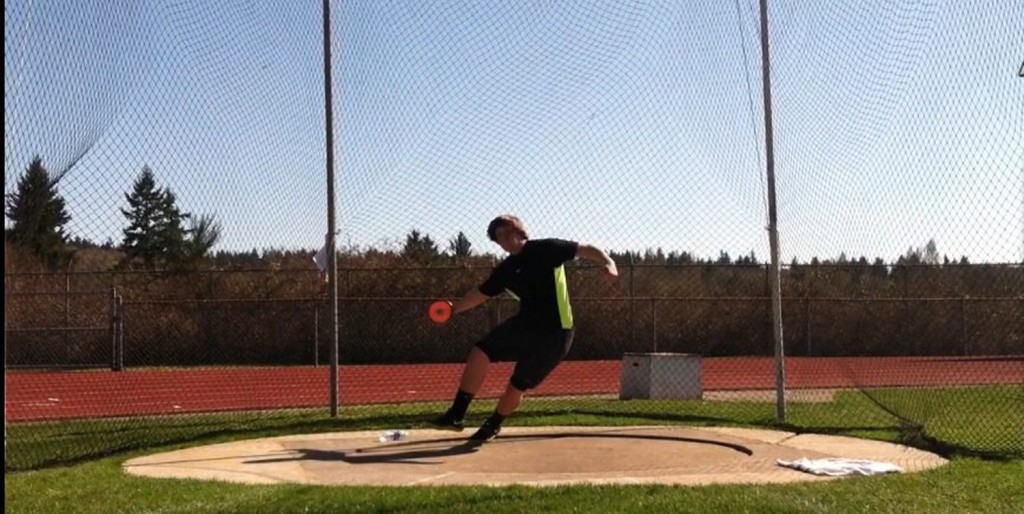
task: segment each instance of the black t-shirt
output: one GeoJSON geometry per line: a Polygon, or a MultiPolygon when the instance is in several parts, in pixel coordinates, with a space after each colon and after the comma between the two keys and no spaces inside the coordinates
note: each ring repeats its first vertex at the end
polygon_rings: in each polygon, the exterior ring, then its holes
{"type": "Polygon", "coordinates": [[[572,328],[572,318],[564,272],[563,263],[576,257],[578,242],[556,239],[527,240],[520,254],[511,255],[498,264],[489,277],[478,289],[484,294],[493,298],[507,289],[520,300],[520,310],[517,317],[540,330],[572,328]]]}

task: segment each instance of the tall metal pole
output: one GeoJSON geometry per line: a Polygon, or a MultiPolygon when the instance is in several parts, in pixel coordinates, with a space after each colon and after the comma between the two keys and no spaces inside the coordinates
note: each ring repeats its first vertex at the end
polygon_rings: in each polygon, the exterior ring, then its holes
{"type": "Polygon", "coordinates": [[[766,164],[769,210],[769,233],[771,268],[771,302],[774,340],[776,393],[776,416],[778,421],[786,421],[785,388],[784,353],[781,299],[781,276],[779,258],[779,245],[777,227],[776,192],[774,166],[773,134],[770,76],[770,63],[767,0],[760,0],[760,16],[764,114],[765,118],[766,164]]]}
{"type": "Polygon", "coordinates": [[[323,39],[325,106],[326,163],[328,222],[328,232],[325,237],[328,260],[328,330],[330,350],[330,367],[329,376],[330,398],[330,417],[338,417],[338,390],[339,386],[338,367],[339,358],[338,337],[337,259],[335,238],[336,234],[334,175],[333,106],[332,101],[330,0],[323,0],[323,39]]]}

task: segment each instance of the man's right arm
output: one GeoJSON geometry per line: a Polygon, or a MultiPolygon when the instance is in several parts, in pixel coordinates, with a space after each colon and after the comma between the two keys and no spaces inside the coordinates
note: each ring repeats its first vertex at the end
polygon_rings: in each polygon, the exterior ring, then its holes
{"type": "Polygon", "coordinates": [[[577,256],[582,258],[602,265],[605,279],[613,283],[618,276],[618,271],[615,262],[611,259],[609,255],[599,248],[588,244],[580,243],[577,252],[577,256]]]}
{"type": "Polygon", "coordinates": [[[478,289],[472,289],[466,293],[463,297],[452,303],[453,313],[459,313],[470,310],[487,301],[490,297],[484,294],[478,289]]]}
{"type": "Polygon", "coordinates": [[[472,309],[487,301],[488,299],[501,293],[504,289],[504,262],[494,268],[487,279],[478,287],[466,292],[464,296],[455,302],[451,302],[453,313],[461,313],[472,309]]]}

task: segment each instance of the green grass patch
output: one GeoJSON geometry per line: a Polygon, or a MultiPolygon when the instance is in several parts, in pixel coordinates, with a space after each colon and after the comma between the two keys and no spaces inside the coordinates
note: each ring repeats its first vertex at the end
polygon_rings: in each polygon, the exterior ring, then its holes
{"type": "MultiPolygon", "coordinates": [[[[606,398],[530,398],[508,425],[644,425],[753,426],[856,436],[934,446],[935,440],[954,458],[949,465],[920,473],[790,485],[725,485],[702,487],[658,486],[473,487],[389,488],[385,487],[257,486],[199,481],[145,478],[124,474],[120,463],[134,456],[200,444],[299,433],[421,427],[447,405],[438,403],[345,407],[338,418],[330,418],[324,409],[72,421],[8,425],[7,469],[44,468],[5,474],[6,512],[179,512],[186,513],[309,512],[747,512],[1021,512],[1020,491],[1024,490],[1024,464],[1019,433],[1006,431],[1007,426],[1021,426],[1021,411],[1005,408],[1006,398],[1019,393],[1019,386],[952,389],[888,389],[838,392],[827,402],[789,403],[787,424],[776,424],[773,402],[618,400],[606,398]],[[963,456],[962,449],[990,449],[1007,460],[985,460],[963,456]],[[892,414],[893,410],[920,418],[924,428],[892,414]]],[[[469,424],[478,423],[493,409],[494,401],[478,401],[473,404],[469,424]]]]}
{"type": "MultiPolygon", "coordinates": [[[[965,388],[852,390],[837,392],[829,402],[789,403],[786,424],[776,423],[773,402],[745,401],[617,400],[612,398],[529,398],[521,410],[506,422],[510,425],[595,425],[614,426],[663,424],[749,426],[777,428],[801,432],[839,434],[902,442],[948,455],[1024,457],[1024,409],[1006,408],[1006,399],[1022,393],[1020,386],[990,386],[965,388]],[[894,410],[917,418],[910,421],[893,415],[894,410]]],[[[269,412],[241,412],[8,424],[5,469],[24,470],[75,463],[135,450],[175,444],[195,444],[267,436],[335,431],[423,427],[428,419],[447,407],[441,403],[343,407],[338,418],[329,418],[326,409],[285,410],[269,412]]],[[[494,401],[475,401],[467,423],[478,423],[493,410],[494,401]]]]}
{"type": "Polygon", "coordinates": [[[782,485],[721,485],[702,487],[658,486],[567,486],[548,488],[522,487],[335,487],[288,485],[258,486],[187,480],[145,478],[125,474],[120,467],[127,456],[107,458],[68,467],[6,474],[5,479],[6,512],[16,513],[48,513],[73,512],[77,514],[118,512],[203,513],[381,512],[414,513],[598,512],[819,513],[961,513],[965,512],[1010,513],[1021,512],[1020,490],[1024,490],[1024,463],[1017,461],[989,461],[959,457],[946,466],[920,473],[845,479],[831,482],[782,485]]]}
{"type": "Polygon", "coordinates": [[[1024,386],[985,386],[962,388],[897,389],[866,390],[862,395],[888,410],[896,413],[906,420],[905,424],[919,426],[923,437],[940,445],[945,445],[964,453],[1024,455],[1024,386]]]}

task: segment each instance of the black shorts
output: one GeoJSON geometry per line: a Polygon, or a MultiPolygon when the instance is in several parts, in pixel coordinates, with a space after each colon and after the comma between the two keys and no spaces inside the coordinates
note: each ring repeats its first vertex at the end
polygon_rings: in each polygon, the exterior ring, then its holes
{"type": "Polygon", "coordinates": [[[524,391],[537,387],[563,359],[570,350],[573,337],[573,329],[536,330],[517,318],[511,318],[498,326],[475,345],[482,350],[492,362],[515,361],[516,365],[510,379],[510,384],[517,389],[524,391]]]}

